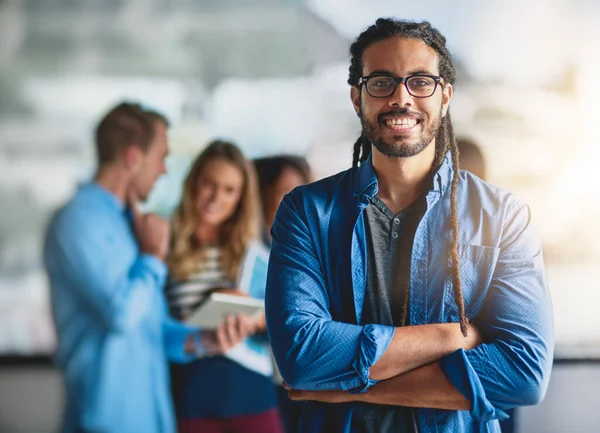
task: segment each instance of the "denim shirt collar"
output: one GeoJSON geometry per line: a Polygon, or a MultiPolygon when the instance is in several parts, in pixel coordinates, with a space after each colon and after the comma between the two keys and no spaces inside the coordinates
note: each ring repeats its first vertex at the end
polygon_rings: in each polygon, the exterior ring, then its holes
{"type": "MultiPolygon", "coordinates": [[[[366,160],[358,167],[354,182],[354,196],[365,194],[371,198],[378,192],[378,181],[372,165],[372,159],[370,154],[366,160]]],[[[444,194],[450,185],[454,171],[452,166],[451,153],[447,152],[440,167],[435,174],[433,178],[433,183],[431,191],[438,192],[440,196],[444,194]]]]}

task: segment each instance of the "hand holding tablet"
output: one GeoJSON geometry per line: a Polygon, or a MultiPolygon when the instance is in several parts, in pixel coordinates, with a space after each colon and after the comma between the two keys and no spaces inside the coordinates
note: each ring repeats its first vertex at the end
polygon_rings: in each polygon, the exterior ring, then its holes
{"type": "Polygon", "coordinates": [[[256,317],[264,313],[264,301],[259,299],[237,295],[218,292],[213,292],[185,321],[190,325],[197,326],[203,329],[214,329],[229,316],[243,315],[252,317],[256,317]]]}

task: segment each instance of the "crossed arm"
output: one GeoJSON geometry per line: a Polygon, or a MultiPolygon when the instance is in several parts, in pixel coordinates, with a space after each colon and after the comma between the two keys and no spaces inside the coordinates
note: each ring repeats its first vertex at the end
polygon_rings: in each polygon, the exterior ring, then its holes
{"type": "Polygon", "coordinates": [[[346,389],[320,391],[318,385],[305,390],[288,388],[290,398],[294,400],[312,400],[331,403],[338,403],[355,401],[389,405],[456,410],[471,410],[471,402],[452,385],[436,361],[459,349],[469,350],[482,342],[480,334],[475,326],[469,325],[468,337],[461,335],[459,323],[422,325],[396,328],[388,347],[378,360],[370,368],[369,379],[377,382],[361,393],[353,393],[346,389]]]}
{"type": "Polygon", "coordinates": [[[298,390],[287,387],[291,400],[311,400],[329,403],[362,402],[386,405],[454,410],[471,410],[471,401],[464,397],[452,384],[443,372],[438,362],[433,362],[454,351],[462,348],[467,350],[481,343],[480,333],[475,326],[469,325],[468,337],[464,337],[460,331],[459,324],[444,324],[420,325],[409,327],[397,328],[387,350],[371,368],[370,378],[380,381],[362,393],[353,393],[341,390],[323,391],[298,390]]]}
{"type": "MultiPolygon", "coordinates": [[[[462,335],[459,324],[445,324],[420,325],[408,327],[397,328],[390,344],[384,353],[370,369],[370,379],[381,380],[363,393],[332,392],[345,394],[355,401],[379,404],[413,407],[455,410],[471,410],[471,403],[452,384],[444,374],[437,360],[459,349],[469,350],[482,342],[480,333],[475,326],[469,325],[467,337],[462,335]]],[[[326,398],[336,398],[336,395],[320,395],[313,393],[305,394],[301,391],[291,391],[290,398],[298,400],[319,400],[327,402],[326,398]]]]}
{"type": "Polygon", "coordinates": [[[411,371],[380,382],[371,387],[365,393],[351,393],[344,391],[310,391],[294,390],[288,387],[289,397],[293,400],[311,400],[329,403],[362,402],[386,405],[454,410],[471,410],[472,406],[471,401],[464,397],[452,384],[441,370],[439,363],[435,362],[415,369],[411,371]]]}

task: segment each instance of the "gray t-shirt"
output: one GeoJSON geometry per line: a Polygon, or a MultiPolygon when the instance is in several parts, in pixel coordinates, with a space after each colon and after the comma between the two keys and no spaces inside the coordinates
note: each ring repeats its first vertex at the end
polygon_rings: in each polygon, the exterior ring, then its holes
{"type": "MultiPolygon", "coordinates": [[[[424,212],[423,200],[419,199],[396,215],[375,195],[365,210],[365,216],[367,244],[367,284],[363,311],[362,324],[372,323],[393,326],[403,326],[402,317],[405,316],[408,323],[408,306],[410,270],[410,260],[416,227],[424,212]],[[403,315],[403,308],[407,309],[403,315]]],[[[414,409],[396,406],[364,404],[363,411],[364,432],[369,433],[415,433],[419,431],[415,418],[417,413],[414,409]]]]}

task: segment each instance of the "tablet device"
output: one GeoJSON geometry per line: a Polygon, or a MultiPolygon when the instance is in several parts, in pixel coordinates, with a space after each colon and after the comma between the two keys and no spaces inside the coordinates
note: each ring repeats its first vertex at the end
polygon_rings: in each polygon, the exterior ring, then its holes
{"type": "Polygon", "coordinates": [[[264,312],[264,301],[260,299],[221,293],[213,293],[201,303],[187,319],[186,323],[190,325],[206,329],[215,329],[219,324],[223,322],[228,315],[236,315],[240,314],[250,316],[257,315],[264,312]]]}

